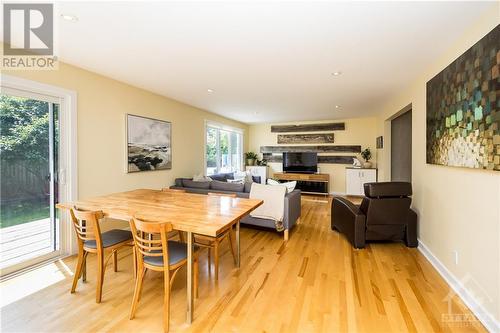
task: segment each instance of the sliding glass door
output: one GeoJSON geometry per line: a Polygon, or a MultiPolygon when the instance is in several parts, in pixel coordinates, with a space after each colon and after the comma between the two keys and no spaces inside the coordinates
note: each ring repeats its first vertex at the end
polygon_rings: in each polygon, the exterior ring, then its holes
{"type": "Polygon", "coordinates": [[[1,133],[0,150],[0,252],[0,268],[3,274],[47,259],[59,253],[59,225],[55,205],[58,201],[58,193],[59,127],[59,103],[55,100],[23,92],[7,91],[3,90],[0,96],[0,129],[1,133]]]}
{"type": "Polygon", "coordinates": [[[241,132],[236,130],[221,127],[217,127],[217,125],[207,125],[206,130],[206,174],[210,175],[218,173],[227,173],[241,170],[242,166],[242,152],[243,136],[241,132]]]}

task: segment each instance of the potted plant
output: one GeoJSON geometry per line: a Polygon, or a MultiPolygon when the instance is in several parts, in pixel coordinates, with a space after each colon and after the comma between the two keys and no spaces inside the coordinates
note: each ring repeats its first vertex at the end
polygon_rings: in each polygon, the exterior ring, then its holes
{"type": "Polygon", "coordinates": [[[372,164],[372,163],[368,161],[372,158],[372,156],[371,152],[369,148],[367,148],[361,152],[361,156],[365,161],[364,165],[362,165],[366,168],[371,168],[372,164]]]}
{"type": "Polygon", "coordinates": [[[246,152],[245,155],[246,162],[248,166],[253,166],[258,157],[256,153],[252,152],[246,152]]]}

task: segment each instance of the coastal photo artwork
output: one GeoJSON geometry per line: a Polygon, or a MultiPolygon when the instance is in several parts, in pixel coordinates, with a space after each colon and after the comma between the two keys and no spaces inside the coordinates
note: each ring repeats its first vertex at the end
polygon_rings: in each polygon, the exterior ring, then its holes
{"type": "Polygon", "coordinates": [[[159,120],[133,115],[127,114],[127,156],[128,162],[127,172],[133,172],[159,170],[171,169],[172,165],[171,140],[171,123],[166,121],[159,120]]]}
{"type": "Polygon", "coordinates": [[[427,163],[451,166],[500,171],[500,25],[497,25],[493,30],[427,83],[427,128],[426,132],[427,142],[426,153],[427,163]]]}

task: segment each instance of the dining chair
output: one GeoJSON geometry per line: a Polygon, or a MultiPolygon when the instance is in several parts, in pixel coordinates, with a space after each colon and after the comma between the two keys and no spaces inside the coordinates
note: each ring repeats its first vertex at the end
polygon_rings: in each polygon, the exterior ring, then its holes
{"type": "MultiPolygon", "coordinates": [[[[215,237],[194,234],[194,244],[200,247],[207,248],[208,250],[208,258],[207,262],[208,266],[208,271],[210,271],[211,265],[211,251],[213,250],[214,254],[214,258],[215,280],[218,281],[219,263],[219,248],[220,244],[224,239],[228,239],[231,251],[235,264],[237,263],[236,254],[233,245],[233,237],[234,235],[233,228],[229,228],[220,235],[215,237]]],[[[238,196],[235,194],[209,192],[208,195],[213,196],[235,198],[238,196]]]]}
{"type": "MultiPolygon", "coordinates": [[[[173,238],[176,236],[178,236],[180,242],[185,242],[184,233],[181,231],[176,231],[174,230],[169,233],[169,239],[173,238]]],[[[186,193],[188,192],[184,189],[176,189],[166,188],[162,188],[161,192],[174,193],[186,193]]]]}
{"type": "MultiPolygon", "coordinates": [[[[148,269],[154,271],[163,272],[164,278],[164,295],[163,318],[163,327],[165,332],[169,331],[170,303],[170,291],[175,277],[180,268],[187,264],[187,244],[181,242],[169,240],[168,235],[172,228],[171,223],[165,222],[161,222],[145,221],[134,217],[130,222],[130,226],[133,234],[137,266],[137,271],[135,287],[130,315],[131,320],[134,318],[141,295],[144,278],[148,269]]],[[[193,251],[194,259],[193,275],[194,291],[195,298],[198,296],[198,258],[196,246],[193,251]]]]}
{"type": "MultiPolygon", "coordinates": [[[[113,268],[116,273],[118,269],[118,264],[117,251],[125,246],[132,246],[133,237],[131,232],[127,230],[114,229],[101,233],[99,222],[104,216],[102,211],[86,211],[74,207],[70,212],[73,226],[77,236],[78,246],[78,258],[77,265],[72,284],[71,293],[75,292],[79,278],[82,277],[82,281],[86,282],[86,261],[89,253],[95,253],[97,256],[97,272],[96,295],[96,303],[100,303],[102,296],[102,290],[106,266],[110,258],[113,258],[113,268]],[[104,255],[107,250],[109,253],[105,259],[104,255]]],[[[134,273],[135,271],[135,258],[134,260],[134,273]]]]}

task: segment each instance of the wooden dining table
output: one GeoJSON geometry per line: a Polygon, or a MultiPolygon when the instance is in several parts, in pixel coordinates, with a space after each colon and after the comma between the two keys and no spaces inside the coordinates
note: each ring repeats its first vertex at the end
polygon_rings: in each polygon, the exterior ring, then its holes
{"type": "Polygon", "coordinates": [[[149,221],[160,222],[170,222],[175,230],[186,232],[187,236],[187,298],[188,302],[187,311],[187,322],[191,324],[193,317],[193,234],[216,237],[228,229],[235,226],[237,267],[240,268],[240,220],[264,202],[262,200],[226,197],[222,196],[209,196],[201,194],[181,193],[147,189],[139,189],[130,191],[112,194],[70,202],[56,204],[57,209],[69,210],[75,207],[86,210],[98,210],[103,212],[105,217],[128,221],[134,217],[149,221]]]}

